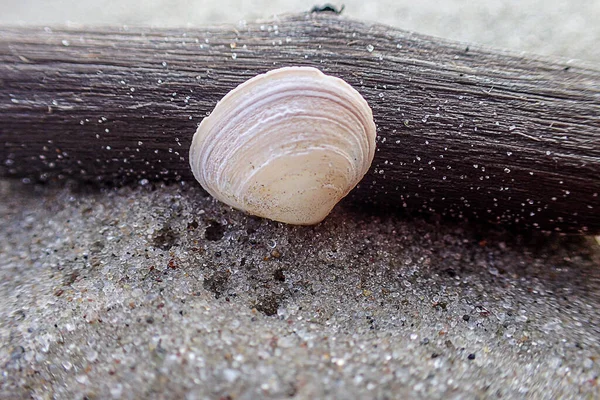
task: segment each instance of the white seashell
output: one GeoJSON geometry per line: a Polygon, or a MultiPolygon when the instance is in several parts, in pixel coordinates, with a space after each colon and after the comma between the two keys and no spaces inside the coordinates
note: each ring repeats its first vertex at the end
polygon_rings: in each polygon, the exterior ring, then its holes
{"type": "Polygon", "coordinates": [[[248,80],[230,92],[219,102],[210,116],[204,119],[195,133],[190,150],[190,163],[194,176],[213,197],[233,207],[255,215],[286,223],[306,225],[315,224],[323,220],[337,203],[355,187],[368,170],[374,157],[376,132],[371,110],[364,98],[346,82],[310,67],[288,67],[271,71],[248,80]]]}

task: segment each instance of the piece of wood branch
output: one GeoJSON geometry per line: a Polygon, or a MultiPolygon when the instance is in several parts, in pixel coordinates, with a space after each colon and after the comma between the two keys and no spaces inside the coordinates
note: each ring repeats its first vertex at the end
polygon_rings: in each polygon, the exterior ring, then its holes
{"type": "Polygon", "coordinates": [[[380,206],[397,206],[413,210],[563,232],[600,232],[600,70],[559,61],[490,50],[423,36],[376,24],[365,24],[328,13],[285,16],[263,23],[190,29],[66,29],[0,28],[0,174],[34,180],[55,180],[73,177],[80,180],[116,184],[142,180],[193,181],[187,159],[188,147],[197,125],[229,90],[252,76],[281,66],[310,65],[350,82],[365,97],[373,109],[378,131],[378,148],[372,168],[351,198],[380,206]]]}

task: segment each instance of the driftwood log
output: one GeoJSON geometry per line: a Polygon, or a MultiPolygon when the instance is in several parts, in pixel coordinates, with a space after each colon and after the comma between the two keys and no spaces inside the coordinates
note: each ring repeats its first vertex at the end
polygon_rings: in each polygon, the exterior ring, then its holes
{"type": "Polygon", "coordinates": [[[188,146],[197,125],[229,90],[250,77],[281,66],[310,65],[346,80],[362,93],[372,107],[378,130],[378,148],[373,167],[350,198],[368,204],[518,226],[553,231],[594,233],[600,231],[600,70],[573,63],[486,49],[424,36],[377,24],[368,24],[340,17],[333,13],[313,13],[281,17],[265,22],[189,29],[101,28],[0,28],[0,174],[30,181],[52,181],[71,178],[105,184],[154,181],[193,181],[187,159],[188,146]]]}

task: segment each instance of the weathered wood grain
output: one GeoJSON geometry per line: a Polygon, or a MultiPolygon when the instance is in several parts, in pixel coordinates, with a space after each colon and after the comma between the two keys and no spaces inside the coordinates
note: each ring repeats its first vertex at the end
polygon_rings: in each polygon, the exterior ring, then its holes
{"type": "Polygon", "coordinates": [[[198,123],[230,89],[252,76],[281,66],[310,65],[342,78],[358,89],[372,106],[378,129],[378,148],[372,169],[351,198],[369,204],[514,225],[523,228],[591,233],[600,231],[600,70],[562,61],[486,49],[419,35],[385,26],[349,20],[330,13],[284,16],[267,22],[177,30],[134,28],[0,28],[0,174],[31,180],[53,181],[69,178],[105,184],[123,184],[142,180],[193,181],[187,159],[188,146],[198,123]]]}

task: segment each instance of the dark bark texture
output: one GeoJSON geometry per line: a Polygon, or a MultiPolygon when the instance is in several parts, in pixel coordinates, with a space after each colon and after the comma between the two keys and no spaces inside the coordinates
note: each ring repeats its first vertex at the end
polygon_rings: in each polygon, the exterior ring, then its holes
{"type": "Polygon", "coordinates": [[[267,22],[176,30],[136,28],[0,28],[0,174],[32,181],[53,181],[72,178],[102,184],[123,184],[142,181],[194,181],[187,160],[188,148],[197,125],[226,93],[250,77],[278,67],[296,65],[313,66],[348,81],[369,101],[378,127],[378,148],[371,170],[350,198],[363,204],[402,209],[550,231],[594,233],[600,231],[600,69],[562,61],[486,49],[411,33],[386,26],[349,20],[328,12],[284,16],[267,22]]]}

